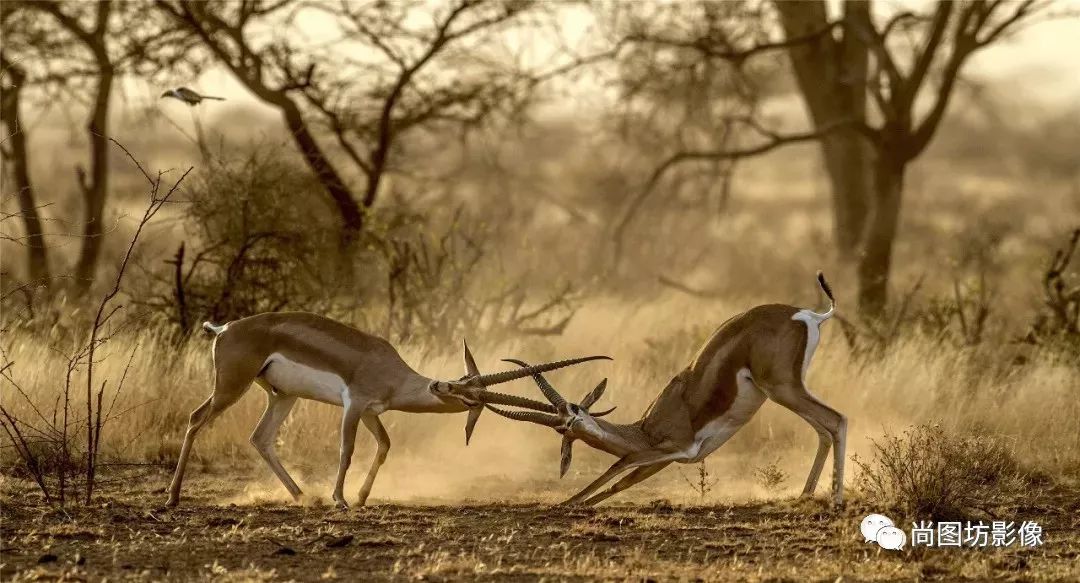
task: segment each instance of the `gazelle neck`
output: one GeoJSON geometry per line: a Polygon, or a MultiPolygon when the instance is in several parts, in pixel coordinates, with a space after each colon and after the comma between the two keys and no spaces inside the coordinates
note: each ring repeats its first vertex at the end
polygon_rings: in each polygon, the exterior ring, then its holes
{"type": "Polygon", "coordinates": [[[592,418],[595,425],[578,438],[595,448],[602,450],[616,456],[621,457],[633,452],[651,448],[652,444],[638,422],[630,424],[619,424],[606,421],[602,419],[592,418]]]}
{"type": "Polygon", "coordinates": [[[387,409],[410,412],[423,412],[450,413],[467,411],[468,407],[460,399],[436,396],[429,389],[429,385],[436,380],[410,370],[407,374],[402,375],[398,389],[391,396],[387,409]]]}

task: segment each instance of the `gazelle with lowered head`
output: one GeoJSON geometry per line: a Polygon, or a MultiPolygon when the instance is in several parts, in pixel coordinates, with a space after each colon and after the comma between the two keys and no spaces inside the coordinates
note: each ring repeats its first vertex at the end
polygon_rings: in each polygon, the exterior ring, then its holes
{"type": "Polygon", "coordinates": [[[333,497],[339,507],[348,508],[343,495],[345,476],[351,460],[358,424],[362,422],[377,441],[378,448],[358,498],[363,505],[390,447],[390,439],[378,415],[389,410],[436,413],[469,412],[466,424],[466,443],[484,406],[480,401],[450,395],[450,390],[468,388],[474,394],[485,394],[486,402],[548,410],[548,405],[530,399],[486,391],[486,387],[587,361],[608,358],[597,356],[560,361],[481,376],[468,346],[464,345],[465,376],[453,381],[437,381],[414,372],[388,341],[312,313],[262,313],[218,326],[204,322],[204,328],[215,336],[213,347],[215,378],[214,393],[191,414],[169,493],[168,506],[178,504],[183,477],[194,439],[201,428],[237,401],[255,381],[267,392],[267,406],[251,437],[252,444],[292,496],[299,499],[302,492],[279,461],[274,449],[277,431],[298,399],[309,399],[343,407],[340,429],[340,455],[333,497]]]}
{"type": "MultiPolygon", "coordinates": [[[[817,452],[802,494],[808,496],[814,492],[831,445],[834,452],[832,492],[835,503],[842,504],[846,426],[845,417],[813,396],[805,386],[805,376],[819,340],[819,326],[835,313],[835,299],[823,275],[819,271],[817,281],[830,302],[829,310],[823,313],[781,304],[760,305],[725,322],[707,341],[686,369],[676,375],[654,400],[640,420],[629,424],[610,423],[589,413],[589,407],[599,399],[606,385],[606,379],[577,405],[566,400],[539,373],[532,375],[552,407],[524,406],[534,411],[510,411],[487,406],[504,417],[551,427],[563,436],[561,471],[564,475],[570,465],[572,444],[576,439],[618,457],[618,462],[564,504],[595,504],[653,475],[671,463],[696,463],[712,453],[752,418],[766,399],[771,399],[800,416],[814,428],[819,437],[817,452]],[[598,489],[625,471],[631,471],[604,492],[593,495],[598,489]]],[[[489,401],[485,394],[470,387],[454,387],[454,394],[470,401],[489,401]]],[[[528,370],[526,363],[512,360],[524,368],[528,370]]]]}

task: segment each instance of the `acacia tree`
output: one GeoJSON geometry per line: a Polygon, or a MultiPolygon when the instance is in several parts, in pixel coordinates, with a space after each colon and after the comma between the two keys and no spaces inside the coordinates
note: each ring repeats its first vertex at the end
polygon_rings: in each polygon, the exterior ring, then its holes
{"type": "Polygon", "coordinates": [[[203,2],[180,0],[157,0],[157,6],[194,37],[255,96],[278,109],[302,157],[330,196],[341,218],[343,244],[351,244],[364,228],[366,214],[376,203],[394,155],[409,134],[446,122],[477,123],[500,106],[515,101],[530,82],[481,58],[465,59],[467,53],[479,54],[483,39],[511,23],[530,7],[530,3],[511,0],[457,0],[437,9],[423,2],[309,3],[290,0],[273,1],[203,2]],[[312,43],[306,39],[300,22],[307,17],[330,19],[333,42],[312,43]],[[363,178],[363,186],[355,191],[346,179],[350,172],[363,178]],[[315,130],[327,130],[326,139],[315,130]]]}
{"type": "Polygon", "coordinates": [[[76,291],[83,291],[93,282],[105,236],[105,212],[109,189],[108,141],[110,109],[113,103],[115,82],[125,73],[145,71],[152,60],[160,68],[182,60],[184,45],[171,36],[160,34],[137,3],[107,0],[91,3],[69,1],[38,0],[5,2],[2,10],[4,42],[4,77],[10,80],[11,91],[5,90],[3,118],[12,135],[11,158],[30,250],[30,272],[37,278],[48,276],[45,235],[40,228],[40,217],[33,211],[35,203],[30,173],[30,154],[26,148],[27,128],[18,122],[21,109],[35,107],[44,111],[63,99],[69,112],[80,112],[85,106],[89,169],[78,163],[75,169],[83,204],[81,244],[73,281],[76,291]],[[13,126],[18,126],[18,132],[10,131],[13,126]]]}
{"type": "Polygon", "coordinates": [[[767,128],[753,117],[736,120],[759,140],[744,148],[717,147],[678,151],[660,163],[644,190],[628,202],[628,211],[616,226],[624,225],[669,169],[687,163],[713,162],[755,155],[786,144],[816,140],[820,145],[832,191],[834,239],[840,256],[855,263],[860,311],[869,316],[879,315],[886,306],[889,274],[902,204],[904,176],[910,164],[926,150],[947,111],[961,74],[970,57],[1046,11],[1044,1],[972,0],[936,3],[924,11],[902,11],[882,23],[873,13],[874,4],[858,0],[844,0],[838,17],[830,17],[825,0],[809,0],[800,2],[742,3],[744,13],[714,27],[667,30],[645,29],[626,34],[619,42],[650,45],[695,54],[703,59],[725,61],[738,69],[763,55],[786,54],[794,71],[796,84],[813,125],[807,132],[788,134],[767,128]],[[747,34],[742,23],[747,18],[766,24],[757,34],[747,34]]]}
{"type": "MultiPolygon", "coordinates": [[[[25,9],[22,2],[5,2],[0,5],[0,31],[5,41],[0,48],[0,74],[3,84],[0,94],[0,122],[4,123],[5,131],[0,148],[18,206],[18,212],[4,212],[3,219],[21,219],[24,235],[20,237],[4,234],[5,238],[15,239],[25,245],[28,275],[34,286],[49,286],[50,280],[49,255],[41,209],[44,205],[39,202],[30,170],[29,128],[25,120],[27,112],[33,105],[33,96],[26,90],[39,87],[46,78],[56,78],[52,69],[40,66],[45,54],[64,51],[65,41],[56,38],[46,16],[25,9]]],[[[5,181],[5,199],[10,195],[5,181]]]]}
{"type": "Polygon", "coordinates": [[[5,146],[2,150],[4,159],[10,163],[19,210],[17,214],[22,220],[25,236],[25,244],[27,251],[28,273],[31,280],[47,285],[50,278],[47,249],[40,215],[30,175],[26,135],[20,115],[22,91],[27,75],[22,66],[8,59],[6,54],[0,49],[0,67],[6,82],[0,90],[0,121],[6,126],[5,146]]]}
{"type": "MultiPolygon", "coordinates": [[[[821,147],[833,186],[840,251],[857,255],[860,309],[870,315],[879,314],[886,304],[888,279],[903,197],[904,178],[910,164],[926,150],[947,111],[962,70],[972,56],[1043,12],[1047,2],[991,0],[937,3],[927,12],[902,11],[883,23],[875,22],[868,3],[849,0],[843,4],[844,14],[837,24],[842,35],[821,35],[808,42],[791,47],[788,52],[804,102],[816,128],[840,120],[851,120],[854,128],[822,140],[821,147]],[[915,35],[914,49],[905,50],[900,35],[915,35]],[[873,117],[867,107],[866,93],[875,107],[873,117]],[[926,99],[930,105],[922,113],[919,99],[926,99]]],[[[832,26],[824,1],[807,2],[775,2],[788,39],[832,26]]]]}
{"type": "MultiPolygon", "coordinates": [[[[85,290],[93,281],[103,242],[105,203],[108,191],[108,114],[116,71],[115,63],[109,49],[111,0],[101,0],[92,6],[66,5],[53,1],[43,0],[25,3],[25,7],[44,12],[51,16],[65,33],[71,35],[90,57],[88,65],[94,81],[87,125],[90,165],[89,174],[81,164],[76,169],[84,204],[82,244],[75,275],[74,284],[77,290],[85,290]]],[[[68,53],[67,58],[82,60],[68,53]]]]}

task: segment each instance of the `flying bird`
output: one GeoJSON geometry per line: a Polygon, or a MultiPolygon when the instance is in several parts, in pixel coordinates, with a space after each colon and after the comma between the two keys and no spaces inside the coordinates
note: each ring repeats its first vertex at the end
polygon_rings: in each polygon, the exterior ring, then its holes
{"type": "Polygon", "coordinates": [[[204,100],[219,100],[224,101],[225,99],[221,97],[210,96],[202,95],[186,87],[179,87],[179,88],[168,90],[161,95],[162,98],[171,97],[181,101],[191,106],[195,106],[204,100]]]}

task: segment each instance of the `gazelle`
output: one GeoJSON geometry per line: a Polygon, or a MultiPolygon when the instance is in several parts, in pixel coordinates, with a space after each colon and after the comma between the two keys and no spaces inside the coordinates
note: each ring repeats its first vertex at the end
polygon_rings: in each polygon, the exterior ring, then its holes
{"type": "MultiPolygon", "coordinates": [[[[268,405],[249,440],[295,500],[303,494],[278,459],[274,447],[277,431],[298,399],[309,399],[339,406],[344,409],[340,429],[340,456],[333,498],[340,508],[348,507],[343,495],[344,480],[351,460],[358,423],[362,422],[379,444],[358,499],[363,506],[390,448],[390,439],[378,416],[386,410],[439,413],[469,412],[466,424],[466,444],[470,438],[483,405],[478,401],[449,395],[451,389],[469,388],[474,393],[487,393],[485,387],[607,356],[596,356],[559,361],[517,370],[481,375],[466,343],[464,347],[465,376],[455,381],[437,381],[421,375],[408,366],[388,341],[312,313],[261,313],[219,326],[206,322],[202,327],[215,336],[212,350],[216,377],[212,395],[192,412],[169,493],[168,506],[175,506],[179,500],[182,481],[193,442],[200,429],[234,403],[245,393],[254,380],[266,391],[268,405]]],[[[486,402],[554,411],[550,406],[527,398],[491,393],[486,402]]]]}
{"type": "MultiPolygon", "coordinates": [[[[488,405],[492,410],[508,418],[552,427],[563,436],[561,471],[564,475],[570,463],[572,444],[576,439],[619,457],[615,465],[563,504],[595,504],[653,475],[671,463],[696,463],[712,453],[752,418],[766,399],[771,399],[805,419],[819,435],[817,452],[802,495],[813,495],[831,445],[834,449],[833,494],[836,505],[842,503],[846,428],[846,418],[814,397],[805,386],[805,375],[819,340],[819,326],[835,313],[835,299],[824,277],[819,271],[817,281],[831,303],[828,312],[820,313],[781,304],[761,305],[726,321],[708,340],[685,370],[676,375],[656,398],[639,421],[622,425],[595,418],[587,409],[602,396],[607,379],[586,396],[580,405],[568,402],[538,373],[533,378],[557,412],[551,415],[549,407],[532,411],[507,411],[488,405]],[[633,470],[601,494],[592,494],[611,480],[627,470],[633,470]]],[[[462,398],[484,402],[489,399],[481,392],[467,386],[453,389],[462,398]]],[[[527,368],[524,362],[512,361],[527,368]]]]}

